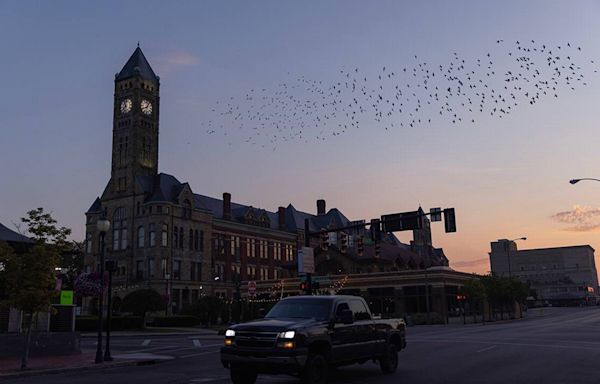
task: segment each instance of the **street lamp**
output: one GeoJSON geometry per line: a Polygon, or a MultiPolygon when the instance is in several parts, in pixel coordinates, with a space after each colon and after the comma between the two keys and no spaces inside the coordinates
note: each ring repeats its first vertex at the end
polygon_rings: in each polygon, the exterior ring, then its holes
{"type": "Polygon", "coordinates": [[[104,361],[113,361],[112,357],[110,353],[110,334],[111,326],[112,304],[112,277],[117,268],[115,260],[107,260],[106,263],[106,269],[109,275],[108,288],[107,316],[106,343],[106,349],[104,355],[104,361]]]}
{"type": "Polygon", "coordinates": [[[505,247],[507,255],[508,267],[508,277],[511,278],[511,264],[510,255],[509,244],[515,241],[520,240],[527,240],[527,238],[525,237],[522,237],[510,240],[509,240],[505,243],[505,247]]]}
{"type": "Polygon", "coordinates": [[[600,179],[590,178],[581,178],[579,179],[573,179],[569,180],[570,185],[571,184],[575,184],[578,183],[578,182],[583,180],[594,181],[600,181],[600,179]]]}
{"type": "Polygon", "coordinates": [[[169,273],[165,273],[165,277],[166,291],[166,303],[165,316],[168,316],[168,312],[170,304],[170,296],[169,283],[170,275],[169,273]]]}
{"type": "Polygon", "coordinates": [[[103,285],[104,281],[104,263],[105,241],[105,236],[110,227],[110,221],[103,216],[97,221],[97,227],[100,237],[100,267],[100,283],[101,287],[98,299],[98,324],[97,347],[95,363],[103,363],[102,348],[103,305],[103,297],[104,289],[103,285]]]}

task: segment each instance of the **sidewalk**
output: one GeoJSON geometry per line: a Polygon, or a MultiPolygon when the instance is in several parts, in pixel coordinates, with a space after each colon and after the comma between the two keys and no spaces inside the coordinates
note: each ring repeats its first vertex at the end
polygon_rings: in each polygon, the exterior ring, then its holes
{"type": "MultiPolygon", "coordinates": [[[[138,336],[142,337],[157,336],[182,336],[186,335],[193,336],[218,336],[218,330],[204,328],[184,327],[146,327],[145,329],[137,331],[111,331],[111,337],[125,337],[138,336]]],[[[83,332],[79,335],[86,338],[93,337],[97,337],[97,332],[83,332]]]]}
{"type": "Polygon", "coordinates": [[[21,358],[4,358],[0,359],[0,380],[8,378],[23,377],[37,375],[59,373],[67,371],[71,371],[93,369],[102,369],[120,366],[154,364],[155,360],[151,359],[131,360],[132,359],[123,360],[115,359],[114,361],[95,364],[95,353],[91,352],[86,352],[75,355],[53,356],[42,356],[30,357],[28,365],[28,370],[24,371],[20,370],[21,362],[21,358]]]}

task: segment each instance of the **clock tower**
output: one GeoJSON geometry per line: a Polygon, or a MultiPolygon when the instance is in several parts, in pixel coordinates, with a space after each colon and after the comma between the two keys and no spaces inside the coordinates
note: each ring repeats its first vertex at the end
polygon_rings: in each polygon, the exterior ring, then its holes
{"type": "Polygon", "coordinates": [[[136,176],[149,176],[158,174],[159,94],[159,77],[155,74],[142,51],[138,46],[121,71],[115,75],[114,105],[111,179],[108,193],[114,197],[133,194],[136,176]]]}

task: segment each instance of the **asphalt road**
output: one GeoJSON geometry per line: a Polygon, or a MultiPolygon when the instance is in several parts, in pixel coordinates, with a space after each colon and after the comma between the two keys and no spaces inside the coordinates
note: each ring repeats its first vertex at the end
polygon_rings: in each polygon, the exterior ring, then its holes
{"type": "MultiPolygon", "coordinates": [[[[598,383],[600,367],[600,307],[587,308],[548,308],[529,313],[528,319],[510,322],[476,325],[422,326],[408,328],[408,347],[400,353],[399,371],[392,375],[383,375],[375,363],[343,367],[331,373],[330,378],[331,383],[394,383],[401,382],[414,384],[461,383],[545,383],[598,383]]],[[[81,371],[2,381],[6,383],[66,384],[73,383],[97,384],[103,383],[157,384],[229,383],[228,371],[221,367],[218,354],[222,339],[214,336],[153,336],[149,337],[118,337],[112,343],[113,356],[122,358],[146,356],[161,359],[159,364],[144,366],[132,366],[99,370],[81,371]]],[[[259,376],[257,383],[298,383],[296,378],[283,376],[259,376]]],[[[85,339],[82,346],[90,351],[95,348],[93,339],[85,339]]]]}

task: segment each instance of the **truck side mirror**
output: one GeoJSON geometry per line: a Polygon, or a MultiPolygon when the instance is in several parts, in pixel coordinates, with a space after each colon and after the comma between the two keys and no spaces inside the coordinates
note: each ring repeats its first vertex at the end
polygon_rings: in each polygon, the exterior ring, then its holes
{"type": "Polygon", "coordinates": [[[338,318],[338,322],[340,322],[344,324],[352,324],[353,322],[353,315],[352,311],[348,309],[345,309],[341,311],[338,318]]]}

